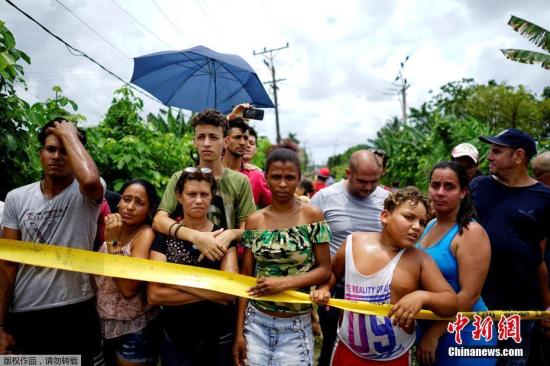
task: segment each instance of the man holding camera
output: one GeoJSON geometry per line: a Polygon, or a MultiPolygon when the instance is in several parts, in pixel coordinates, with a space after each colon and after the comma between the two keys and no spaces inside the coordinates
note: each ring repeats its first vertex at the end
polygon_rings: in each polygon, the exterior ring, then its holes
{"type": "Polygon", "coordinates": [[[250,126],[245,121],[241,116],[246,115],[260,118],[256,113],[247,113],[248,110],[259,111],[250,107],[250,105],[245,103],[237,106],[228,116],[228,128],[226,137],[224,138],[225,146],[225,154],[223,160],[223,165],[227,168],[244,173],[248,178],[251,185],[255,204],[259,208],[265,207],[271,203],[271,192],[268,187],[263,173],[255,169],[251,169],[245,166],[244,159],[248,144],[250,126]]]}

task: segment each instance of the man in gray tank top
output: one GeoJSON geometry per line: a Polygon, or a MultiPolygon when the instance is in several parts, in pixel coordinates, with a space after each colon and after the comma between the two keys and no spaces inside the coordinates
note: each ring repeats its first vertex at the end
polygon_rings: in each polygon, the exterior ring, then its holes
{"type": "MultiPolygon", "coordinates": [[[[332,232],[332,239],[330,243],[331,257],[335,254],[349,234],[356,231],[371,232],[380,232],[382,228],[380,218],[384,203],[389,194],[387,190],[378,185],[383,173],[383,168],[380,161],[372,151],[364,150],[358,150],[351,155],[349,166],[346,170],[346,180],[334,184],[316,193],[310,203],[321,208],[332,232]]],[[[328,365],[336,336],[337,324],[339,313],[338,309],[330,309],[329,311],[319,308],[319,312],[323,334],[323,345],[319,361],[320,366],[328,365]]],[[[337,286],[335,290],[335,297],[343,298],[343,286],[337,286]]]]}
{"type": "MultiPolygon", "coordinates": [[[[39,153],[44,178],[37,182],[10,191],[6,198],[2,221],[4,238],[82,249],[91,250],[96,233],[99,208],[105,189],[105,183],[101,180],[97,167],[84,146],[85,140],[84,134],[78,131],[74,125],[62,119],[57,119],[45,124],[38,137],[42,147],[39,153]]],[[[98,318],[95,309],[94,294],[88,274],[0,261],[0,354],[11,352],[26,354],[81,354],[83,365],[97,365],[102,363],[101,343],[98,318]]]]}

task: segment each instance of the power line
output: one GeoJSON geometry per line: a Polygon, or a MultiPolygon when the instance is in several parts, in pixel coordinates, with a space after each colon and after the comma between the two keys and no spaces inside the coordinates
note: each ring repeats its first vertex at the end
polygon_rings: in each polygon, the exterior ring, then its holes
{"type": "Polygon", "coordinates": [[[279,124],[278,101],[277,92],[278,88],[277,86],[277,82],[286,80],[284,79],[276,79],[275,72],[274,60],[274,56],[273,52],[282,50],[289,47],[288,41],[285,46],[274,49],[267,50],[264,46],[264,50],[260,52],[253,51],[253,55],[264,55],[264,64],[270,69],[272,76],[272,81],[268,82],[271,86],[274,94],[274,98],[276,125],[277,143],[280,143],[281,140],[279,124]]]}
{"type": "Polygon", "coordinates": [[[202,3],[201,0],[195,0],[195,1],[199,7],[200,10],[208,21],[210,22],[213,27],[215,31],[222,40],[224,40],[223,34],[220,32],[218,27],[216,23],[213,21],[212,20],[208,14],[208,13],[204,8],[202,3]]]}
{"type": "Polygon", "coordinates": [[[110,46],[128,59],[132,61],[132,58],[117,47],[104,37],[96,31],[81,18],[72,11],[59,0],[54,0],[71,14],[87,27],[87,28],[95,34],[110,46]]]}
{"type": "Polygon", "coordinates": [[[157,102],[163,105],[163,103],[142,91],[129,83],[113,72],[108,69],[100,63],[82,51],[74,47],[64,40],[52,32],[47,28],[35,19],[30,15],[18,7],[10,0],[4,0],[9,4],[49,34],[65,45],[68,49],[78,53],[78,56],[82,56],[86,58],[117,79],[129,87],[135,90],[148,98],[157,102]]]}
{"type": "Polygon", "coordinates": [[[163,16],[172,26],[183,38],[187,41],[186,37],[176,25],[172,21],[167,15],[161,8],[157,3],[155,0],[152,0],[153,4],[156,6],[159,11],[163,16]]]}
{"type": "Polygon", "coordinates": [[[114,0],[111,1],[122,11],[129,17],[133,20],[150,34],[158,40],[163,43],[169,48],[173,47],[171,46],[158,36],[138,20],[120,5],[114,0]]]}
{"type": "Polygon", "coordinates": [[[406,92],[410,85],[407,80],[403,75],[405,63],[409,60],[409,56],[406,56],[405,60],[400,63],[400,69],[396,78],[395,77],[395,82],[399,81],[400,83],[395,85],[399,87],[399,93],[401,94],[402,114],[403,122],[406,126],[407,122],[407,109],[406,92]]]}

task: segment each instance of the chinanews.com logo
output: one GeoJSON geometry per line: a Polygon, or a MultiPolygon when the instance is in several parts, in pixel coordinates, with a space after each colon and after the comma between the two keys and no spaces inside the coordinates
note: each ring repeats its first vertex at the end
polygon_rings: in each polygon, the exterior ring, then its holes
{"type": "MultiPolygon", "coordinates": [[[[448,354],[451,357],[523,357],[523,348],[508,348],[502,349],[494,347],[480,347],[480,345],[467,347],[461,346],[463,342],[461,333],[471,320],[460,313],[456,313],[456,321],[448,323],[447,331],[454,335],[456,346],[449,347],[448,354]]],[[[521,333],[521,318],[519,314],[513,314],[508,316],[502,314],[496,327],[497,331],[496,337],[500,341],[511,339],[517,344],[520,344],[522,340],[521,333]]],[[[489,316],[483,317],[474,314],[472,323],[473,329],[471,332],[471,338],[476,341],[485,340],[488,345],[496,345],[493,340],[495,328],[493,318],[489,316]]]]}
{"type": "Polygon", "coordinates": [[[454,346],[448,348],[448,353],[449,357],[459,357],[466,358],[470,357],[474,358],[481,358],[485,357],[489,358],[500,357],[523,357],[523,349],[519,348],[500,349],[498,348],[476,347],[464,348],[466,347],[458,347],[454,346]]]}

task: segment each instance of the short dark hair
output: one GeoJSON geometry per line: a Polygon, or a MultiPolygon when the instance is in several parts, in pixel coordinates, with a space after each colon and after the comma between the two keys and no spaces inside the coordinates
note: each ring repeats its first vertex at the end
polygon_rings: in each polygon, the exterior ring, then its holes
{"type": "MultiPolygon", "coordinates": [[[[176,189],[175,187],[175,192],[181,195],[185,188],[185,184],[189,181],[193,180],[198,181],[206,181],[210,183],[212,196],[215,192],[216,188],[216,183],[212,173],[208,179],[203,173],[194,173],[190,174],[183,170],[176,184],[176,189]]],[[[196,168],[199,169],[201,168],[196,168]]]]}
{"type": "Polygon", "coordinates": [[[296,167],[301,176],[301,165],[299,157],[297,153],[297,145],[286,142],[282,144],[274,145],[269,149],[266,160],[265,169],[267,174],[269,170],[271,164],[278,161],[281,162],[289,162],[293,163],[296,167]]]}
{"type": "Polygon", "coordinates": [[[256,130],[253,127],[249,126],[248,130],[249,134],[249,136],[254,136],[257,141],[258,137],[256,130]]]}
{"type": "Polygon", "coordinates": [[[306,193],[311,195],[312,194],[315,192],[314,189],[313,184],[311,180],[305,177],[303,177],[300,182],[299,185],[304,191],[306,193]]]}
{"type": "Polygon", "coordinates": [[[241,117],[237,117],[234,119],[229,121],[227,127],[228,134],[230,130],[234,128],[240,129],[243,134],[247,132],[250,128],[250,127],[241,117]]]}
{"type": "Polygon", "coordinates": [[[420,203],[424,205],[427,211],[429,211],[429,206],[428,199],[422,194],[420,190],[413,186],[409,186],[392,193],[384,200],[384,209],[392,213],[397,207],[409,200],[414,207],[420,203]]]}
{"type": "Polygon", "coordinates": [[[220,112],[214,109],[205,109],[193,116],[192,118],[191,125],[195,131],[198,125],[209,125],[217,127],[221,127],[224,135],[226,134],[227,130],[227,121],[225,116],[220,112]]]}
{"type": "MultiPolygon", "coordinates": [[[[48,128],[53,127],[55,122],[59,122],[66,121],[66,118],[62,117],[56,117],[45,124],[41,129],[38,135],[38,140],[42,148],[45,144],[46,137],[51,133],[47,132],[48,128]]],[[[86,132],[85,130],[81,128],[77,128],[79,135],[78,134],[79,139],[82,144],[82,145],[86,146],[87,139],[86,136],[86,132]]]]}

